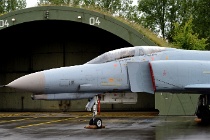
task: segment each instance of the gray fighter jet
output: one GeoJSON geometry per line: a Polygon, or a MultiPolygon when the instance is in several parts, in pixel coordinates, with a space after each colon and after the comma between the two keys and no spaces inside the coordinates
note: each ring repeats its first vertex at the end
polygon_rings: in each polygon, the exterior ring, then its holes
{"type": "Polygon", "coordinates": [[[120,95],[118,96],[126,99],[126,96],[136,98],[135,94],[146,93],[153,94],[157,92],[184,93],[191,93],[200,94],[198,105],[195,113],[197,117],[205,121],[210,120],[210,112],[209,108],[210,102],[210,51],[187,50],[155,46],[137,46],[131,47],[123,48],[107,52],[82,65],[57,68],[46,70],[26,75],[15,80],[4,86],[34,93],[33,94],[31,99],[38,100],[65,100],[86,99],[90,99],[85,108],[89,111],[93,111],[93,117],[88,124],[92,125],[93,124],[100,128],[102,127],[102,121],[100,118],[96,118],[97,112],[97,107],[101,101],[105,99],[104,97],[110,101],[113,98],[109,95],[113,93],[120,95]]]}

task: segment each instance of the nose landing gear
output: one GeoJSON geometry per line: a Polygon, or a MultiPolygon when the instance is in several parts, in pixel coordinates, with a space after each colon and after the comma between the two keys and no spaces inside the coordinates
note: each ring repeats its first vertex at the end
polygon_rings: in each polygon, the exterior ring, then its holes
{"type": "Polygon", "coordinates": [[[92,129],[97,128],[97,129],[106,128],[102,125],[102,121],[101,119],[96,117],[96,116],[98,112],[99,111],[100,113],[100,100],[99,96],[94,96],[94,98],[93,98],[87,103],[86,108],[87,111],[91,111],[93,112],[93,116],[91,120],[89,122],[89,126],[84,127],[87,128],[94,128],[92,129]],[[98,109],[99,106],[99,110],[98,109]]]}

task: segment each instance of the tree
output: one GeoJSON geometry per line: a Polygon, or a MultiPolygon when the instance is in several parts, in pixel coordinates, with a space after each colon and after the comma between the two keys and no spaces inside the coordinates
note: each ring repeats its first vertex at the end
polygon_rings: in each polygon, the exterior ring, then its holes
{"type": "Polygon", "coordinates": [[[1,0],[0,3],[0,13],[6,13],[16,10],[24,9],[26,6],[26,0],[1,0]]]}
{"type": "Polygon", "coordinates": [[[118,10],[114,12],[117,13],[119,13],[117,14],[121,17],[123,17],[131,21],[135,21],[136,15],[137,15],[136,12],[136,7],[135,5],[131,5],[133,4],[133,0],[121,0],[121,2],[119,4],[118,10]]]}
{"type": "Polygon", "coordinates": [[[96,2],[96,0],[82,0],[82,5],[87,6],[94,6],[96,2]]]}
{"type": "Polygon", "coordinates": [[[72,1],[70,0],[39,0],[38,5],[46,4],[57,5],[66,5],[70,3],[72,1]]]}
{"type": "Polygon", "coordinates": [[[165,33],[166,25],[167,24],[165,24],[167,20],[166,19],[166,10],[167,0],[139,0],[138,5],[138,10],[141,11],[141,15],[139,15],[141,20],[140,19],[142,25],[147,28],[148,28],[157,34],[159,34],[160,31],[164,39],[166,35],[165,33]]]}
{"type": "Polygon", "coordinates": [[[97,0],[97,1],[96,5],[103,9],[112,13],[114,13],[120,9],[121,5],[121,0],[97,0]]]}
{"type": "Polygon", "coordinates": [[[209,13],[210,5],[210,0],[197,0],[199,1],[195,1],[195,8],[193,16],[194,20],[193,21],[194,26],[193,27],[194,31],[199,34],[199,38],[208,38],[208,46],[207,44],[206,49],[210,50],[210,35],[209,37],[210,33],[210,11],[209,13]]]}
{"type": "Polygon", "coordinates": [[[148,28],[158,35],[162,36],[164,39],[168,39],[169,42],[172,41],[172,36],[175,22],[184,23],[189,17],[192,10],[192,6],[193,0],[139,0],[138,3],[138,9],[140,12],[139,20],[142,25],[147,28],[148,28]]]}
{"type": "Polygon", "coordinates": [[[174,42],[173,42],[175,45],[184,49],[193,50],[204,50],[207,44],[206,41],[208,40],[203,38],[201,39],[198,38],[198,34],[193,32],[193,26],[192,21],[193,21],[192,17],[183,25],[181,25],[177,23],[175,23],[175,25],[173,39],[174,42]]]}

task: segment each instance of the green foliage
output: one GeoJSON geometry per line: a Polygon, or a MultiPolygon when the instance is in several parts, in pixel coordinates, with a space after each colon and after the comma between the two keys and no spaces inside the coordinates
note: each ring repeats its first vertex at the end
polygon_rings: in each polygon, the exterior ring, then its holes
{"type": "Polygon", "coordinates": [[[121,0],[121,2],[117,12],[120,17],[123,17],[132,21],[132,19],[133,21],[136,15],[135,12],[136,14],[136,6],[134,6],[132,5],[133,1],[134,0],[121,0]]]}
{"type": "Polygon", "coordinates": [[[173,42],[175,45],[180,47],[184,49],[193,50],[204,50],[207,44],[206,41],[208,40],[203,38],[201,39],[198,38],[198,34],[193,32],[193,28],[192,30],[193,25],[192,23],[193,19],[191,17],[189,21],[188,21],[183,25],[181,25],[177,23],[175,23],[175,25],[173,39],[174,42],[173,42]]]}
{"type": "Polygon", "coordinates": [[[104,10],[111,11],[109,12],[114,13],[114,11],[116,11],[120,8],[121,4],[121,2],[120,4],[121,0],[98,0],[97,5],[98,6],[104,9],[104,10]]]}
{"type": "Polygon", "coordinates": [[[91,6],[95,5],[96,1],[97,0],[82,0],[83,5],[86,6],[91,6]]]}
{"type": "Polygon", "coordinates": [[[175,22],[183,23],[189,18],[192,11],[192,1],[194,0],[139,0],[138,7],[139,12],[140,10],[140,24],[141,24],[145,27],[150,29],[158,35],[162,36],[163,38],[168,40],[171,41],[175,22]]]}
{"type": "Polygon", "coordinates": [[[0,13],[5,13],[10,12],[16,10],[24,9],[26,6],[26,0],[1,0],[0,3],[0,13]]]}
{"type": "Polygon", "coordinates": [[[200,1],[195,1],[195,8],[193,16],[194,19],[193,22],[194,25],[193,28],[194,31],[199,34],[199,38],[208,38],[208,46],[207,44],[206,49],[210,50],[210,11],[209,13],[210,5],[210,0],[198,0],[200,1]]]}
{"type": "Polygon", "coordinates": [[[140,15],[138,22],[158,35],[159,35],[171,42],[183,48],[190,49],[210,49],[210,37],[209,39],[210,29],[209,27],[210,23],[210,12],[208,11],[210,8],[210,0],[196,0],[198,1],[192,0],[139,0],[138,7],[139,12],[140,10],[140,15]],[[194,20],[190,19],[191,14],[194,20]],[[178,23],[180,24],[173,24],[178,23]],[[205,39],[202,38],[209,38],[205,39]],[[195,33],[192,32],[195,31],[195,33]]]}
{"type": "Polygon", "coordinates": [[[72,1],[70,0],[39,0],[38,5],[46,4],[57,5],[66,5],[70,3],[72,1]]]}
{"type": "Polygon", "coordinates": [[[166,34],[165,31],[166,27],[166,15],[167,11],[166,10],[168,3],[168,1],[166,0],[140,0],[138,4],[138,10],[141,11],[141,17],[140,15],[141,21],[140,19],[142,25],[145,27],[150,29],[158,35],[160,33],[163,38],[165,38],[166,34]]]}

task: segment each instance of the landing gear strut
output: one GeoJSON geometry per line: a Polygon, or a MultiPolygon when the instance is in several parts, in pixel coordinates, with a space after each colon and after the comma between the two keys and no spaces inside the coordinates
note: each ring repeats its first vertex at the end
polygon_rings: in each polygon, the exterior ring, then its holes
{"type": "Polygon", "coordinates": [[[209,109],[210,101],[210,95],[208,94],[203,94],[199,96],[197,108],[195,114],[199,119],[201,119],[202,124],[203,122],[206,123],[210,123],[210,107],[209,109]]]}
{"type": "Polygon", "coordinates": [[[96,116],[98,112],[98,106],[100,106],[100,100],[99,96],[94,96],[94,98],[93,98],[87,103],[86,108],[87,111],[91,111],[92,109],[93,115],[93,116],[91,120],[89,121],[89,125],[93,125],[97,127],[98,128],[102,128],[102,120],[100,118],[96,118],[96,116]]]}

